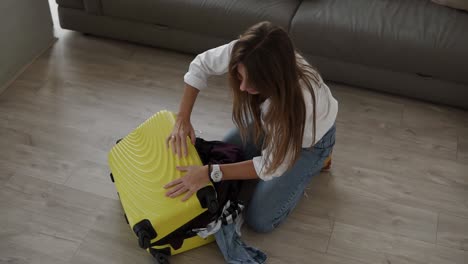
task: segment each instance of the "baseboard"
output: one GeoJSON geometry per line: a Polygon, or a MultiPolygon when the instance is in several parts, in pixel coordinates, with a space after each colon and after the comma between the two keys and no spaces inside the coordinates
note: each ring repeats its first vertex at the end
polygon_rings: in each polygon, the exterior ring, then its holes
{"type": "Polygon", "coordinates": [[[19,76],[23,73],[24,73],[27,68],[31,65],[41,56],[57,42],[58,38],[54,37],[53,37],[52,41],[42,50],[34,57],[27,63],[22,67],[7,81],[2,85],[0,87],[0,96],[19,76]]]}

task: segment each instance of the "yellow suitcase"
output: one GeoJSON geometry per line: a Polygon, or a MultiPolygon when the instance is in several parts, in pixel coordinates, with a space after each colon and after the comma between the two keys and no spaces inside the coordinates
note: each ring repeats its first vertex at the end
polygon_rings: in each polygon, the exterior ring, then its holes
{"type": "Polygon", "coordinates": [[[168,111],[160,111],[150,118],[121,140],[112,148],[108,156],[109,166],[111,170],[111,178],[114,182],[128,223],[137,237],[139,245],[153,255],[159,263],[168,263],[168,256],[180,253],[214,241],[212,236],[204,239],[191,232],[190,223],[208,213],[214,214],[218,209],[216,192],[211,184],[200,190],[188,200],[184,202],[181,201],[182,196],[177,198],[169,198],[165,196],[166,189],[162,188],[165,184],[182,176],[182,172],[176,170],[176,166],[201,165],[202,163],[195,148],[187,137],[188,157],[179,158],[173,154],[171,149],[166,147],[166,138],[171,132],[175,123],[175,114],[168,111]],[[176,236],[184,236],[183,240],[176,236]],[[177,238],[175,243],[173,238],[177,238]]]}

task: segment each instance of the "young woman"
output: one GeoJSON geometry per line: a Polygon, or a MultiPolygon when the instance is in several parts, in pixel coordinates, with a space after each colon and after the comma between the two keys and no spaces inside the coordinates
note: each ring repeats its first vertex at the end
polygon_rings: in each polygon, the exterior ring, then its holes
{"type": "Polygon", "coordinates": [[[272,230],[286,218],[299,201],[312,176],[317,175],[329,160],[335,141],[335,121],[339,105],[316,70],[310,66],[296,50],[288,34],[283,29],[268,22],[262,22],[251,27],[236,40],[198,55],[191,63],[189,69],[184,78],[186,84],[175,127],[166,141],[177,155],[186,155],[187,149],[186,142],[187,136],[195,143],[195,135],[190,119],[191,112],[198,93],[206,87],[208,76],[227,73],[233,96],[233,120],[237,127],[226,136],[224,141],[242,146],[247,159],[243,162],[219,165],[203,166],[178,167],[186,173],[183,177],[167,184],[167,196],[174,198],[184,194],[183,200],[187,199],[210,181],[260,179],[244,215],[247,224],[258,232],[267,232],[272,230]]]}

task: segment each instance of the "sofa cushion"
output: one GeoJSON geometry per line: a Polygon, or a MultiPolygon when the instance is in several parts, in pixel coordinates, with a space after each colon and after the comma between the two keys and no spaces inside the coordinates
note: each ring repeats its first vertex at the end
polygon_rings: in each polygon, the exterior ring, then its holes
{"type": "Polygon", "coordinates": [[[231,39],[236,37],[251,25],[264,20],[268,20],[283,27],[288,30],[292,17],[296,10],[300,2],[299,0],[245,0],[241,1],[223,0],[206,0],[202,1],[184,0],[101,0],[102,4],[102,11],[104,15],[155,24],[159,27],[167,27],[178,30],[182,30],[231,39]]]}
{"type": "Polygon", "coordinates": [[[468,84],[468,78],[468,13],[446,8],[425,0],[312,0],[303,2],[299,8],[291,26],[291,34],[296,45],[303,52],[314,56],[318,56],[395,71],[412,73],[468,84]]]}
{"type": "Polygon", "coordinates": [[[434,3],[445,6],[457,9],[462,10],[468,11],[468,1],[466,0],[432,0],[434,3]]]}
{"type": "Polygon", "coordinates": [[[83,0],[56,0],[56,2],[59,6],[69,8],[80,9],[84,9],[84,5],[83,0]]]}

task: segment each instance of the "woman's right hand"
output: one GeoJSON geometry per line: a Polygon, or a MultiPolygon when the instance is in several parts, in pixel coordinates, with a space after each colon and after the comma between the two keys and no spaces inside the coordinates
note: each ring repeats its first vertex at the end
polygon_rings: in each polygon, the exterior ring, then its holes
{"type": "Polygon", "coordinates": [[[194,146],[196,140],[195,133],[194,129],[191,123],[189,118],[177,117],[173,130],[166,140],[166,145],[169,149],[169,144],[172,149],[174,154],[178,154],[179,158],[183,155],[184,157],[188,155],[187,140],[186,140],[188,135],[192,143],[194,146]]]}

